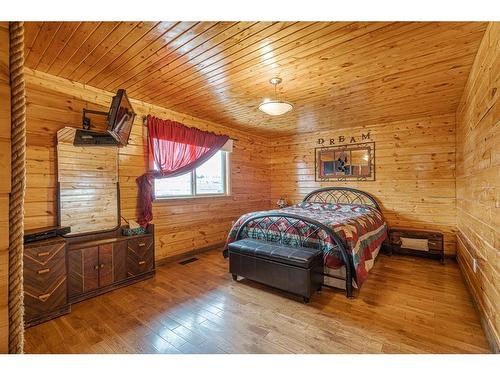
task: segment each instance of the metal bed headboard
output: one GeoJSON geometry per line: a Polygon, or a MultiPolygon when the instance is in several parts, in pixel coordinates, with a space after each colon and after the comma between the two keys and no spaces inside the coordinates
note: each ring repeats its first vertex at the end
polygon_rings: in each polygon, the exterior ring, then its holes
{"type": "Polygon", "coordinates": [[[345,187],[325,187],[313,191],[306,196],[303,200],[303,202],[330,203],[337,203],[360,204],[369,205],[376,208],[377,210],[381,211],[380,207],[374,198],[368,193],[357,189],[345,187]]]}

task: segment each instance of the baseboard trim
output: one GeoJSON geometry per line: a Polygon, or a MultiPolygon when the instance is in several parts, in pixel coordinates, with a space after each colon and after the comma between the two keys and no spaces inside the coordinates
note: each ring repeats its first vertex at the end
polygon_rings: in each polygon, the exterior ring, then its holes
{"type": "Polygon", "coordinates": [[[221,258],[222,256],[222,249],[225,243],[221,242],[216,244],[201,248],[196,249],[180,254],[168,257],[166,257],[155,260],[155,263],[157,267],[191,257],[195,255],[217,249],[221,249],[221,258]]]}
{"type": "MultiPolygon", "coordinates": [[[[456,256],[462,278],[466,285],[469,293],[472,297],[473,304],[476,311],[479,317],[480,323],[484,332],[489,345],[492,352],[496,354],[500,354],[500,344],[496,340],[493,328],[489,320],[485,316],[475,293],[466,269],[465,269],[463,264],[464,260],[460,259],[463,255],[459,255],[457,248],[457,256],[456,256]]],[[[467,247],[463,240],[457,235],[457,239],[462,242],[462,246],[467,247]]]]}

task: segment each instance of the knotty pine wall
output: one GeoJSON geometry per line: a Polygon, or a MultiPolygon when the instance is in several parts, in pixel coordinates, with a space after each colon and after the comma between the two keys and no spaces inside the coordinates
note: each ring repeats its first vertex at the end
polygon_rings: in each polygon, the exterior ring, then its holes
{"type": "MultiPolygon", "coordinates": [[[[227,134],[236,139],[233,152],[230,156],[230,179],[232,193],[229,197],[202,198],[156,201],[153,206],[156,240],[156,259],[162,259],[194,250],[223,243],[233,220],[245,212],[270,208],[270,184],[266,156],[269,152],[264,140],[245,133],[139,101],[132,100],[134,109],[138,114],[131,133],[130,144],[119,150],[119,174],[122,216],[127,219],[136,219],[137,197],[136,178],[146,171],[145,139],[145,128],[142,124],[142,116],[149,114],[178,121],[201,129],[227,134]]],[[[31,228],[56,224],[56,161],[55,136],[58,129],[70,125],[80,127],[82,107],[106,111],[114,94],[26,68],[27,92],[27,119],[28,123],[27,146],[27,199],[25,207],[25,227],[31,228]]]]}
{"type": "Polygon", "coordinates": [[[348,129],[314,133],[278,138],[272,141],[272,150],[271,173],[272,178],[271,191],[272,202],[277,201],[281,195],[291,202],[298,202],[309,192],[316,188],[328,186],[347,186],[361,189],[373,194],[380,204],[389,225],[438,230],[443,231],[445,236],[445,250],[447,254],[454,254],[456,245],[455,240],[455,114],[449,114],[373,125],[348,129]],[[368,132],[375,144],[376,181],[356,182],[331,182],[325,183],[315,182],[314,153],[318,138],[330,139],[345,136],[348,141],[351,136],[360,137],[368,132]]]}
{"type": "Polygon", "coordinates": [[[476,57],[457,112],[457,196],[458,260],[466,280],[481,312],[483,324],[493,347],[498,353],[500,345],[500,142],[499,138],[500,122],[500,86],[500,23],[491,22],[488,27],[476,57]],[[477,258],[478,264],[477,273],[473,271],[472,258],[477,258]]]}
{"type": "Polygon", "coordinates": [[[8,353],[8,259],[9,237],[9,199],[11,176],[10,151],[10,99],[9,56],[9,27],[8,22],[0,22],[0,353],[8,353]]]}

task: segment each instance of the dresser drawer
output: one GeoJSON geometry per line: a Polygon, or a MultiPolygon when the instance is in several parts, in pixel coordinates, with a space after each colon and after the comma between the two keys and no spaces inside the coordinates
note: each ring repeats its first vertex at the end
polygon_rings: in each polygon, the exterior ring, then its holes
{"type": "Polygon", "coordinates": [[[56,310],[66,305],[67,301],[66,276],[63,279],[57,280],[51,288],[47,290],[39,290],[25,289],[24,296],[25,320],[29,322],[30,321],[36,319],[45,314],[56,310]]]}
{"type": "Polygon", "coordinates": [[[64,253],[65,249],[65,242],[63,241],[52,242],[48,241],[44,241],[43,244],[38,245],[34,243],[25,245],[24,250],[24,257],[31,259],[36,262],[45,263],[61,252],[64,253]]]}
{"type": "Polygon", "coordinates": [[[142,274],[150,271],[154,269],[154,244],[153,237],[147,236],[143,237],[128,239],[127,252],[127,275],[129,277],[142,274]]]}
{"type": "Polygon", "coordinates": [[[153,238],[149,236],[146,236],[137,238],[129,239],[128,242],[128,248],[132,251],[138,254],[142,255],[150,251],[153,245],[153,238]]]}
{"type": "Polygon", "coordinates": [[[23,259],[23,264],[25,319],[28,322],[38,319],[45,314],[50,313],[66,305],[67,304],[66,265],[66,254],[64,241],[59,243],[48,244],[44,243],[39,246],[30,245],[25,247],[23,259]]]}
{"type": "Polygon", "coordinates": [[[58,279],[66,275],[66,262],[65,251],[54,254],[53,258],[48,259],[44,262],[39,262],[27,256],[23,256],[23,262],[25,285],[25,289],[33,285],[36,285],[38,289],[48,288],[53,283],[54,279],[58,279]]]}

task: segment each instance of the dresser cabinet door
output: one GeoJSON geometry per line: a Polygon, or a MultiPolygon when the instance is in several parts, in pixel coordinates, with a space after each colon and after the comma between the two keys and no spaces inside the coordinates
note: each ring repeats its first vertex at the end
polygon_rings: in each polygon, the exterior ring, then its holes
{"type": "Polygon", "coordinates": [[[69,280],[68,291],[69,296],[72,297],[91,290],[99,288],[99,247],[96,246],[74,250],[70,250],[68,256],[68,276],[69,280]]]}
{"type": "Polygon", "coordinates": [[[126,271],[127,241],[119,241],[86,248],[69,250],[68,259],[69,291],[70,298],[89,291],[103,287],[122,280],[127,277],[126,271]]]}
{"type": "Polygon", "coordinates": [[[95,289],[99,287],[99,272],[98,259],[99,249],[96,245],[95,247],[91,247],[81,250],[82,254],[82,261],[84,269],[83,274],[83,292],[86,292],[95,289]]]}
{"type": "Polygon", "coordinates": [[[67,304],[66,273],[65,241],[42,241],[42,244],[29,244],[25,245],[23,259],[25,320],[28,322],[42,315],[55,310],[67,304]]]}
{"type": "Polygon", "coordinates": [[[154,242],[152,236],[145,236],[128,240],[127,255],[127,273],[129,277],[139,275],[147,272],[153,270],[154,266],[154,242]]]}
{"type": "Polygon", "coordinates": [[[99,287],[103,287],[113,283],[113,244],[107,244],[103,245],[100,245],[98,253],[99,259],[99,287]]]}
{"type": "Polygon", "coordinates": [[[127,241],[120,241],[113,244],[113,281],[116,282],[126,279],[127,275],[126,265],[127,257],[127,241]]]}

